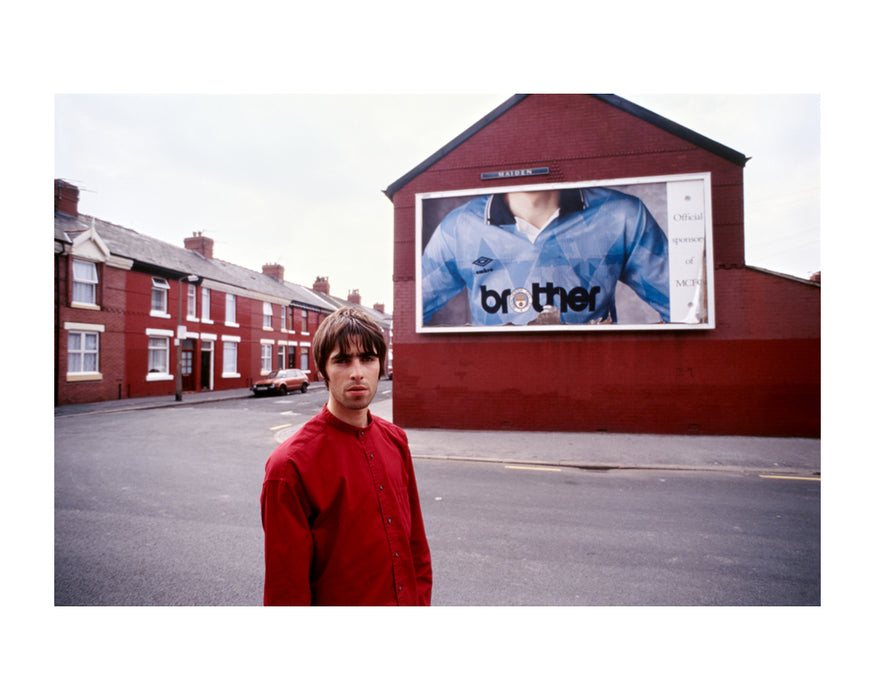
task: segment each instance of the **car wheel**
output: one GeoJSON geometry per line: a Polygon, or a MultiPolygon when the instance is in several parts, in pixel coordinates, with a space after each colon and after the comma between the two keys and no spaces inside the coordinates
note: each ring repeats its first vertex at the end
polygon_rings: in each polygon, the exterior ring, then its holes
{"type": "Polygon", "coordinates": [[[288,391],[287,385],[283,384],[279,387],[280,394],[283,396],[287,395],[288,391]]]}
{"type": "Polygon", "coordinates": [[[308,384],[304,383],[303,385],[302,383],[300,390],[302,394],[307,392],[308,386],[308,384]]]}

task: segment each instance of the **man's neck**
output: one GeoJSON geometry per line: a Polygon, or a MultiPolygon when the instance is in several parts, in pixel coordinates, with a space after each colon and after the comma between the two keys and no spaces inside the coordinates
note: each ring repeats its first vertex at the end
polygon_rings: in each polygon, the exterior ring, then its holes
{"type": "Polygon", "coordinates": [[[511,192],[506,195],[508,207],[514,216],[521,218],[540,229],[544,226],[560,205],[560,194],[558,190],[550,190],[546,191],[535,191],[511,192]]]}
{"type": "Polygon", "coordinates": [[[368,407],[361,409],[347,409],[336,401],[330,396],[327,403],[327,408],[330,413],[343,422],[358,428],[365,428],[369,423],[369,411],[368,407]]]}

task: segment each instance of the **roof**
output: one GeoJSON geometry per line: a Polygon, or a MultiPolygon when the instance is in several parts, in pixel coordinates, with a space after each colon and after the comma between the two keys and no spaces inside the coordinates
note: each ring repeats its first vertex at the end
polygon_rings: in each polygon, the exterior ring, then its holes
{"type": "Polygon", "coordinates": [[[369,315],[382,327],[389,328],[391,325],[392,316],[378,310],[337,297],[332,296],[323,292],[319,292],[314,290],[307,290],[319,297],[325,304],[329,304],[335,310],[345,306],[350,306],[359,309],[369,315]]]}
{"type": "Polygon", "coordinates": [[[92,227],[114,256],[133,260],[135,268],[150,269],[167,274],[196,275],[201,278],[225,284],[248,291],[285,299],[296,305],[317,310],[332,311],[335,307],[326,303],[319,295],[301,285],[280,281],[271,276],[214,258],[208,259],[194,251],[167,243],[132,230],[106,221],[81,214],[77,217],[55,211],[55,240],[68,244],[89,231],[92,227]]]}
{"type": "MultiPolygon", "coordinates": [[[[590,95],[674,135],[686,140],[735,164],[743,167],[749,158],[737,151],[710,139],[681,125],[616,95],[610,94],[593,94],[590,95]]],[[[431,167],[449,153],[529,96],[525,94],[517,94],[504,102],[410,171],[384,189],[384,193],[391,200],[396,192],[431,167]]]]}

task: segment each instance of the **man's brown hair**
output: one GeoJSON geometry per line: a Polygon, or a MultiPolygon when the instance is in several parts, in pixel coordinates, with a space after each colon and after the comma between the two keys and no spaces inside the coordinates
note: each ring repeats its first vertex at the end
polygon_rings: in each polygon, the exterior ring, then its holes
{"type": "Polygon", "coordinates": [[[372,354],[380,359],[380,376],[384,376],[387,347],[381,328],[368,314],[354,307],[342,307],[326,317],[318,327],[312,343],[312,352],[319,372],[327,383],[326,363],[336,345],[344,355],[351,353],[356,345],[360,344],[362,353],[372,354]]]}

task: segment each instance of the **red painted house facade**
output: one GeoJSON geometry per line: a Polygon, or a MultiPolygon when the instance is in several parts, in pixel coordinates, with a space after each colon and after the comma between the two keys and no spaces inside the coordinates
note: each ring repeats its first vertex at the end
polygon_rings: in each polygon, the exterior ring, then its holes
{"type": "Polygon", "coordinates": [[[820,435],[820,284],[746,266],[744,256],[743,155],[614,95],[519,95],[512,98],[385,190],[395,207],[395,279],[393,420],[408,428],[490,429],[687,434],[730,434],[815,437],[820,435]],[[634,330],[509,333],[425,333],[417,331],[416,198],[418,194],[482,189],[484,173],[513,173],[515,186],[704,173],[709,174],[713,238],[714,327],[694,330],[634,330]]]}
{"type": "MultiPolygon", "coordinates": [[[[55,405],[218,390],[245,389],[275,369],[300,368],[314,381],[319,381],[310,354],[312,336],[324,317],[343,304],[359,304],[360,298],[344,300],[329,296],[327,278],[317,278],[316,291],[284,280],[282,265],[266,264],[260,274],[213,257],[213,240],[196,233],[178,247],[78,212],[78,188],[61,180],[55,180],[55,405]]],[[[387,339],[391,339],[391,317],[376,309],[366,309],[384,329],[387,339]]]]}

